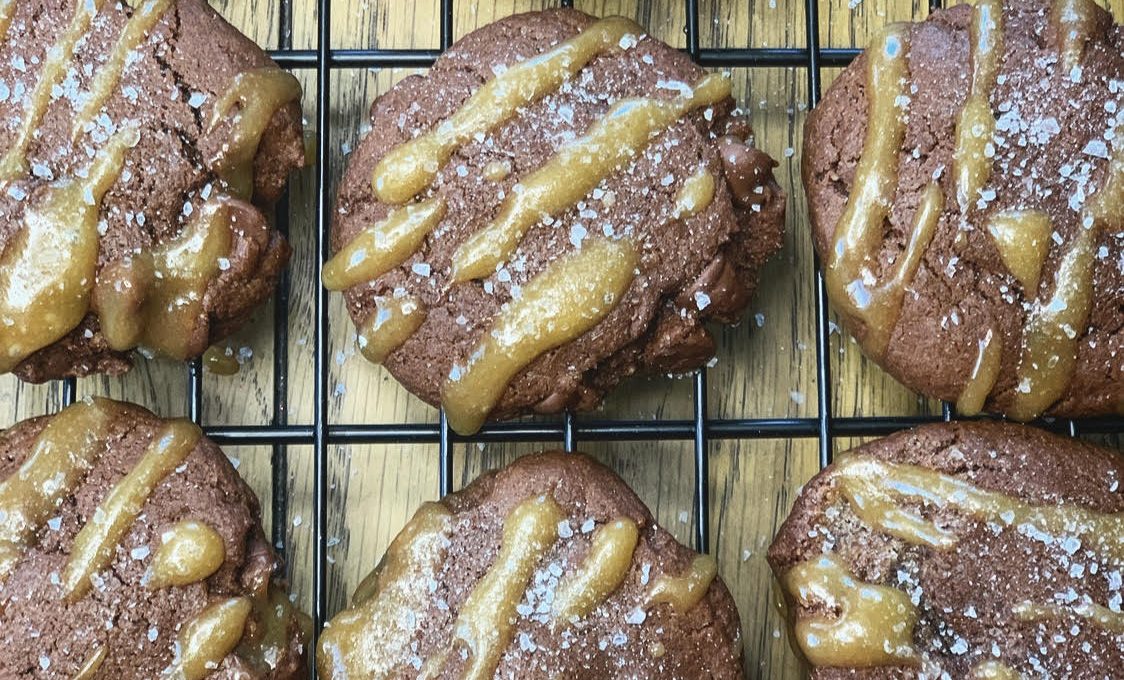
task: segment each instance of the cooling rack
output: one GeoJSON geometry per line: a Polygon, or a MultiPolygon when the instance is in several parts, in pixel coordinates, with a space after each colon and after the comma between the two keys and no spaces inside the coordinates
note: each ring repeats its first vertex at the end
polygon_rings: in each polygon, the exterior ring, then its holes
{"type": "MultiPolygon", "coordinates": [[[[951,404],[944,403],[941,415],[889,417],[839,417],[833,416],[827,296],[819,259],[814,259],[815,350],[818,407],[814,417],[764,418],[712,418],[708,413],[706,368],[693,373],[693,419],[620,420],[577,419],[570,413],[551,421],[490,423],[472,437],[462,437],[449,430],[443,412],[436,423],[334,423],[329,421],[328,292],[317,285],[312,303],[315,322],[312,344],[314,388],[311,424],[288,422],[290,274],[282,274],[275,295],[273,346],[273,409],[269,425],[211,427],[203,423],[203,367],[199,360],[187,364],[186,413],[217,443],[235,445],[271,446],[273,542],[284,554],[289,504],[287,446],[311,446],[314,453],[312,613],[317,633],[328,618],[328,446],[344,444],[438,444],[440,494],[453,491],[453,444],[461,442],[557,442],[572,450],[576,441],[636,441],[680,440],[693,442],[694,473],[695,549],[709,553],[712,510],[708,490],[710,441],[719,439],[800,438],[817,440],[820,468],[831,463],[834,437],[878,436],[926,423],[959,418],[951,404]]],[[[440,0],[440,49],[331,49],[331,0],[316,0],[318,19],[315,49],[293,49],[293,0],[280,0],[278,47],[269,53],[283,69],[313,71],[316,76],[316,157],[328,160],[331,104],[330,87],[333,72],[348,69],[374,69],[430,66],[453,42],[454,3],[478,0],[440,0]]],[[[699,0],[683,0],[686,52],[704,67],[791,68],[804,69],[811,107],[820,101],[822,69],[846,66],[860,51],[856,49],[820,47],[819,0],[803,0],[806,42],[803,48],[700,48],[699,0]]],[[[332,200],[330,164],[322,161],[315,167],[315,276],[318,281],[324,263],[330,255],[329,234],[332,200]]],[[[1124,434],[1124,417],[1075,420],[1046,419],[1038,425],[1069,434],[1124,434]]],[[[289,213],[287,196],[277,207],[277,228],[288,236],[289,213]]],[[[62,383],[63,402],[70,405],[76,398],[76,382],[71,378],[62,383]]],[[[942,0],[929,0],[929,11],[939,8],[942,0]]],[[[560,0],[560,6],[571,7],[574,0],[560,0]]]]}

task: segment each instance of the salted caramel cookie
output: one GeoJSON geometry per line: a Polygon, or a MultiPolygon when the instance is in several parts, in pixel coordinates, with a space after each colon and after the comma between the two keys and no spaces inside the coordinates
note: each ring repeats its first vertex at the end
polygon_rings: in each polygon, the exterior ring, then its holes
{"type": "Polygon", "coordinates": [[[377,568],[358,587],[350,608],[333,618],[321,636],[317,659],[318,676],[330,680],[377,678],[569,678],[573,679],[648,678],[742,678],[740,630],[737,611],[712,558],[692,553],[656,524],[645,506],[616,474],[582,454],[544,453],[521,458],[507,468],[486,474],[457,494],[423,505],[391,545],[377,568]]]}
{"type": "Polygon", "coordinates": [[[552,10],[509,17],[461,38],[426,75],[407,78],[373,102],[370,131],[353,154],[339,193],[332,238],[336,254],[323,273],[326,287],[344,291],[363,355],[387,369],[413,393],[446,410],[452,429],[471,434],[488,418],[593,408],[606,391],[634,372],[682,372],[703,365],[716,351],[705,321],[736,322],[748,302],[762,264],[781,244],[785,196],[772,177],[773,160],[754,147],[750,126],[735,113],[729,80],[721,74],[708,74],[676,50],[649,37],[639,25],[619,17],[598,20],[574,10],[552,10]]]}
{"type": "Polygon", "coordinates": [[[1025,426],[993,423],[953,423],[928,426],[873,442],[845,454],[806,484],[767,554],[783,592],[793,647],[811,666],[811,678],[1054,678],[1097,679],[1124,677],[1124,615],[1122,610],[1124,555],[1124,464],[1115,452],[1025,426]]]}
{"type": "Polygon", "coordinates": [[[271,292],[291,250],[262,213],[281,195],[288,173],[304,163],[299,84],[201,0],[139,0],[130,3],[99,0],[0,0],[0,373],[13,372],[30,382],[97,372],[120,373],[131,367],[131,350],[183,359],[200,356],[209,344],[235,330],[271,292]]]}
{"type": "Polygon", "coordinates": [[[100,399],[77,403],[56,415],[28,420],[0,434],[0,624],[0,677],[147,680],[164,677],[185,680],[251,678],[283,680],[305,678],[303,616],[293,610],[282,583],[274,577],[280,566],[263,533],[258,501],[219,449],[188,421],[165,421],[138,407],[100,399]]]}
{"type": "Polygon", "coordinates": [[[924,23],[890,25],[836,81],[806,123],[803,168],[815,238],[833,305],[869,356],[906,385],[928,396],[956,402],[960,413],[999,412],[1022,421],[1042,415],[1073,416],[1124,413],[1124,125],[1124,29],[1091,0],[984,0],[936,12],[924,23]]]}

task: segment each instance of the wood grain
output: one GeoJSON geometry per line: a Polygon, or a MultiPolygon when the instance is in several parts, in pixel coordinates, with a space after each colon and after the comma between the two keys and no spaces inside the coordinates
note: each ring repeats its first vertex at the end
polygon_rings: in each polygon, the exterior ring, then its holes
{"type": "MultiPolygon", "coordinates": [[[[766,268],[760,290],[742,325],[718,331],[719,359],[708,375],[710,414],[717,417],[813,417],[817,413],[812,255],[798,165],[802,127],[810,97],[803,69],[734,69],[735,95],[753,119],[758,144],[780,162],[777,178],[790,194],[785,250],[766,268]]],[[[774,604],[773,580],[764,559],[766,547],[800,487],[818,468],[815,439],[721,441],[711,447],[712,548],[742,613],[747,677],[794,678],[801,675],[774,604]]],[[[437,497],[437,446],[330,446],[330,610],[338,610],[420,502],[437,497]]],[[[338,296],[331,296],[329,356],[332,423],[434,422],[436,411],[405,392],[386,373],[355,354],[355,333],[338,296]]],[[[294,248],[288,324],[289,419],[296,424],[312,421],[315,194],[311,170],[293,180],[287,219],[294,248]]],[[[577,443],[624,476],[670,532],[689,545],[694,535],[692,443],[691,442],[577,443]]],[[[433,48],[440,46],[438,0],[332,0],[332,47],[433,48]]],[[[273,307],[258,312],[252,324],[225,344],[252,349],[253,359],[234,377],[205,376],[204,420],[209,424],[262,424],[270,421],[273,408],[273,307]]],[[[799,0],[701,0],[700,5],[701,44],[706,47],[804,47],[804,3],[799,0]]],[[[920,399],[866,361],[852,341],[835,332],[831,337],[833,413],[837,415],[904,415],[939,411],[939,405],[920,399]]],[[[353,70],[333,72],[329,163],[336,179],[362,131],[373,99],[413,70],[353,70]]],[[[290,576],[299,600],[311,609],[313,451],[308,446],[287,449],[289,513],[285,519],[290,576]]],[[[929,5],[915,0],[821,0],[820,29],[824,46],[862,46],[885,22],[925,17],[929,5]]],[[[166,416],[184,415],[186,382],[183,366],[163,361],[142,362],[127,377],[80,380],[79,394],[99,394],[136,401],[166,416]]],[[[598,418],[688,418],[693,412],[691,380],[662,378],[630,381],[610,397],[598,418]]],[[[677,46],[685,46],[682,0],[590,0],[576,2],[579,8],[597,15],[620,14],[635,18],[655,36],[677,46]]],[[[59,385],[31,386],[0,376],[0,426],[60,408],[59,385]]],[[[225,17],[264,46],[278,46],[277,0],[224,0],[211,2],[225,17]]],[[[458,445],[455,454],[455,481],[461,487],[481,472],[536,449],[560,447],[560,441],[513,445],[458,445]]],[[[454,28],[458,36],[508,14],[554,6],[553,0],[457,0],[454,28]]],[[[270,447],[239,447],[226,450],[262,500],[268,524],[271,493],[270,447]]],[[[315,0],[294,0],[294,46],[315,48],[317,17],[315,0]]],[[[301,72],[307,120],[315,121],[315,73],[301,72]]],[[[1108,3],[1118,18],[1124,15],[1124,0],[1108,3]]],[[[835,74],[825,69],[825,84],[835,74]]]]}

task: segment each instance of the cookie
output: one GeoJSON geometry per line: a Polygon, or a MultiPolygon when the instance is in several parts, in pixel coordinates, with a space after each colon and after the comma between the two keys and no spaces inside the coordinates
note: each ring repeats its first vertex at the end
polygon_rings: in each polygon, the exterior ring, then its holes
{"type": "Polygon", "coordinates": [[[828,292],[837,312],[871,358],[902,383],[928,396],[955,402],[960,413],[998,412],[1023,421],[1043,415],[1076,417],[1124,412],[1124,209],[1124,31],[1107,12],[1089,0],[988,0],[935,12],[923,23],[890,25],[836,81],[806,121],[803,170],[816,246],[824,265],[828,292]]]}
{"type": "Polygon", "coordinates": [[[31,419],[0,434],[0,601],[0,677],[148,680],[165,676],[182,680],[252,678],[283,680],[305,678],[303,616],[295,612],[276,574],[281,567],[262,530],[258,501],[217,446],[188,421],[160,419],[140,407],[99,399],[80,402],[53,416],[31,419]]]}
{"type": "Polygon", "coordinates": [[[24,0],[0,3],[0,369],[30,381],[129,370],[131,350],[183,360],[201,355],[209,344],[234,331],[270,293],[291,252],[284,238],[270,226],[263,212],[279,198],[290,171],[304,164],[299,84],[201,0],[146,0],[130,3],[101,0],[24,0]]]}
{"type": "Polygon", "coordinates": [[[773,178],[774,161],[753,146],[753,131],[736,112],[726,76],[706,73],[682,53],[647,36],[641,26],[620,17],[597,20],[576,10],[561,9],[512,16],[469,34],[444,53],[427,75],[404,79],[372,104],[371,131],[354,150],[340,189],[332,231],[333,257],[322,277],[328,289],[343,290],[364,356],[388,369],[408,390],[446,411],[453,430],[474,433],[486,419],[594,408],[607,390],[634,373],[682,372],[701,366],[713,356],[716,344],[704,325],[707,321],[734,322],[742,315],[764,261],[781,246],[785,196],[773,178]]]}
{"type": "Polygon", "coordinates": [[[692,553],[658,525],[640,499],[610,470],[582,454],[544,453],[521,458],[504,469],[485,474],[461,492],[422,506],[393,542],[377,568],[358,586],[350,608],[334,617],[321,635],[317,659],[319,677],[336,680],[378,677],[473,678],[742,678],[738,612],[710,557],[692,553]]]}
{"type": "Polygon", "coordinates": [[[1025,426],[994,423],[947,423],[928,426],[875,441],[846,454],[806,484],[767,555],[782,588],[793,647],[811,666],[811,678],[1005,678],[1056,677],[1083,679],[1124,677],[1124,615],[1122,610],[1124,555],[1124,464],[1115,452],[1025,426]]]}

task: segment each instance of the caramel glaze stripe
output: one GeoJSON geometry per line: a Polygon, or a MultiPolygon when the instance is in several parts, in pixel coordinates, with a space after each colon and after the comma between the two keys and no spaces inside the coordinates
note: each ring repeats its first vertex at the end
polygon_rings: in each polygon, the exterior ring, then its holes
{"type": "MultiPolygon", "coordinates": [[[[327,680],[343,680],[390,677],[398,670],[401,660],[413,654],[414,627],[397,625],[401,612],[416,610],[418,603],[431,600],[430,584],[437,580],[452,528],[452,515],[442,504],[424,503],[392,542],[379,566],[362,581],[353,595],[350,608],[335,616],[320,636],[317,660],[319,675],[327,680]]],[[[425,621],[425,611],[416,611],[418,627],[425,621]]],[[[438,668],[441,662],[432,656],[427,664],[438,668]]]]}
{"type": "Polygon", "coordinates": [[[141,43],[169,9],[173,6],[175,0],[144,0],[140,8],[134,10],[122,34],[104,63],[98,68],[96,76],[80,110],[76,113],[72,129],[72,140],[76,140],[88,127],[92,128],[91,122],[101,109],[120,80],[127,58],[141,43]]]}
{"type": "Polygon", "coordinates": [[[1119,635],[1124,633],[1124,614],[1112,610],[1106,607],[1087,601],[1074,605],[1038,604],[1027,601],[1014,606],[1014,613],[1018,619],[1025,621],[1039,621],[1047,619],[1058,619],[1072,617],[1078,617],[1086,619],[1096,624],[1108,632],[1119,635]]]}
{"type": "Polygon", "coordinates": [[[106,0],[74,0],[75,12],[61,39],[48,49],[39,79],[29,94],[21,124],[10,147],[0,160],[0,182],[16,179],[27,172],[26,153],[34,134],[52,99],[52,90],[63,77],[79,40],[85,36],[93,17],[97,15],[106,0]]]}
{"type": "Polygon", "coordinates": [[[438,197],[396,209],[386,218],[364,229],[335,255],[324,267],[322,278],[325,287],[330,290],[340,291],[375,279],[406,261],[421,245],[425,238],[442,220],[446,211],[446,201],[438,197]]]}
{"type": "Polygon", "coordinates": [[[25,552],[35,541],[39,531],[102,454],[108,427],[115,413],[107,401],[77,402],[57,414],[40,433],[30,454],[16,472],[0,483],[0,572],[0,582],[6,579],[25,552]]]}
{"type": "Polygon", "coordinates": [[[237,647],[242,638],[253,608],[252,602],[247,597],[237,597],[219,601],[209,606],[184,626],[178,636],[177,653],[170,668],[162,675],[169,680],[201,680],[211,675],[219,663],[237,647]]]}
{"type": "Polygon", "coordinates": [[[830,615],[806,614],[796,617],[794,624],[795,638],[808,662],[815,667],[860,667],[914,665],[918,664],[918,654],[913,645],[913,631],[919,616],[908,595],[892,587],[861,582],[838,557],[832,554],[824,554],[793,566],[783,577],[785,591],[802,607],[826,606],[830,615]]]}
{"type": "Polygon", "coordinates": [[[632,21],[621,17],[609,17],[598,21],[579,34],[542,54],[510,67],[483,85],[452,116],[429,131],[393,149],[379,161],[373,173],[372,182],[375,195],[382,202],[404,204],[431,184],[453,153],[476,135],[489,132],[515,115],[518,109],[538,100],[560,87],[565,80],[577,73],[590,61],[621,43],[627,35],[641,36],[645,31],[632,21]]]}
{"type": "Polygon", "coordinates": [[[970,25],[971,79],[969,94],[960,112],[956,126],[956,147],[954,151],[954,171],[957,189],[957,197],[962,213],[966,214],[973,204],[979,192],[989,180],[992,170],[992,161],[986,150],[991,145],[996,123],[990,102],[990,95],[995,86],[999,70],[999,59],[1003,49],[1003,0],[978,0],[972,11],[972,21],[970,25]]]}
{"type": "Polygon", "coordinates": [[[1003,527],[1034,526],[1038,531],[1059,538],[1073,535],[1080,538],[1085,549],[1096,551],[1103,559],[1116,565],[1124,565],[1124,513],[1107,514],[1072,505],[1034,505],[1017,498],[982,489],[961,479],[918,466],[880,461],[866,456],[848,456],[836,466],[836,479],[841,491],[858,517],[872,528],[914,545],[920,545],[939,550],[949,549],[957,543],[958,535],[902,504],[923,503],[938,510],[954,509],[983,521],[1003,527]]]}
{"type": "Polygon", "coordinates": [[[15,13],[16,5],[16,0],[0,0],[0,43],[6,38],[10,25],[15,13]]]}
{"type": "Polygon", "coordinates": [[[975,415],[981,412],[997,380],[1001,366],[1002,352],[1002,340],[994,330],[989,327],[983,338],[978,341],[978,352],[971,374],[956,403],[957,412],[962,415],[975,415]]]}
{"type": "Polygon", "coordinates": [[[199,441],[202,433],[197,426],[187,420],[175,420],[168,423],[154,438],[136,466],[111,489],[76,537],[62,579],[62,586],[65,597],[71,602],[86,595],[91,586],[91,578],[111,562],[119,543],[157,486],[178,466],[184,461],[199,441]]]}
{"type": "Polygon", "coordinates": [[[1041,270],[1048,252],[1053,225],[1049,215],[1040,211],[1028,210],[1010,210],[997,213],[990,217],[987,224],[987,229],[993,240],[1006,267],[1023,287],[1025,293],[1028,298],[1036,297],[1041,277],[1041,270]]]}
{"type": "Polygon", "coordinates": [[[558,586],[552,607],[553,615],[563,622],[575,621],[588,615],[621,585],[630,570],[634,551],[639,539],[639,529],[633,519],[621,517],[596,530],[588,553],[576,571],[564,578],[558,586]]]}
{"type": "Polygon", "coordinates": [[[1060,54],[1065,75],[1070,76],[1075,68],[1079,67],[1086,43],[1094,31],[1097,24],[1097,15],[1102,10],[1089,0],[1056,0],[1053,8],[1052,17],[1058,37],[1060,54]]]}
{"type": "Polygon", "coordinates": [[[528,230],[546,216],[553,216],[575,204],[605,178],[625,165],[649,144],[654,135],[667,128],[693,109],[722,101],[731,95],[731,81],[719,74],[710,74],[694,85],[690,94],[670,100],[648,98],[626,99],[616,102],[605,115],[593,124],[585,136],[565,145],[548,162],[512,187],[502,205],[495,221],[473,235],[457,249],[452,261],[454,281],[459,282],[490,276],[497,266],[508,258],[528,230]]]}
{"type": "Polygon", "coordinates": [[[863,151],[856,169],[854,187],[835,231],[835,241],[826,272],[828,290],[834,303],[865,326],[865,340],[875,358],[883,356],[900,312],[906,286],[910,284],[932,239],[944,205],[944,196],[936,182],[930,183],[923,193],[908,242],[891,278],[872,287],[867,286],[882,242],[884,224],[891,210],[895,193],[899,151],[904,139],[905,125],[901,103],[906,95],[907,57],[910,36],[908,25],[893,24],[886,28],[876,47],[867,51],[869,116],[863,151]]]}
{"type": "Polygon", "coordinates": [[[557,525],[564,517],[561,509],[551,497],[543,495],[524,501],[505,518],[502,545],[495,561],[464,602],[454,625],[455,644],[468,649],[468,665],[461,677],[465,680],[486,680],[493,677],[501,655],[511,641],[517,606],[540,559],[550,549],[557,537],[557,525]]]}
{"type": "Polygon", "coordinates": [[[683,614],[695,607],[705,596],[713,580],[717,574],[717,564],[713,557],[706,555],[697,555],[686,572],[678,576],[662,575],[653,584],[645,597],[644,608],[650,608],[663,603],[669,604],[676,613],[683,614]]]}
{"type": "Polygon", "coordinates": [[[715,182],[714,177],[705,166],[700,168],[693,174],[685,180],[676,197],[673,215],[676,219],[684,219],[695,215],[705,210],[713,201],[715,190],[715,182]]]}
{"type": "Polygon", "coordinates": [[[1024,676],[1000,661],[989,660],[975,666],[972,671],[972,678],[976,680],[1021,680],[1024,676]]]}
{"type": "Polygon", "coordinates": [[[410,338],[425,321],[427,312],[422,303],[413,297],[391,297],[375,297],[376,308],[360,325],[358,329],[357,341],[360,351],[367,360],[377,364],[383,363],[386,358],[410,338]]]}
{"type": "Polygon", "coordinates": [[[460,434],[469,434],[478,430],[497,403],[515,375],[542,354],[577,338],[594,327],[614,309],[634,279],[638,253],[632,243],[595,237],[585,241],[581,249],[562,256],[524,286],[520,297],[505,304],[464,364],[454,364],[442,388],[442,400],[450,427],[460,434]]]}
{"type": "Polygon", "coordinates": [[[282,107],[301,98],[302,90],[299,82],[292,74],[271,66],[239,73],[215,103],[207,131],[211,133],[238,108],[238,112],[234,117],[229,141],[221,145],[216,155],[209,160],[210,165],[235,196],[248,200],[253,196],[253,165],[261,139],[275,113],[282,107]]]}
{"type": "Polygon", "coordinates": [[[202,581],[218,571],[226,559],[225,544],[218,532],[206,523],[185,519],[161,533],[161,543],[154,555],[146,580],[147,588],[156,589],[172,586],[184,586],[202,581]]]}
{"type": "Polygon", "coordinates": [[[103,644],[96,649],[73,677],[72,680],[95,680],[99,670],[106,658],[107,654],[107,649],[103,644]]]}
{"type": "Polygon", "coordinates": [[[68,179],[52,185],[25,208],[23,227],[0,259],[0,349],[0,373],[9,372],[30,354],[62,338],[79,324],[87,313],[97,265],[98,239],[97,225],[101,200],[118,178],[123,168],[126,152],[139,141],[139,134],[133,127],[118,131],[98,152],[85,177],[68,179]]]}
{"type": "Polygon", "coordinates": [[[1023,347],[1016,373],[1016,390],[1008,415],[1016,420],[1029,421],[1040,415],[1065,393],[1076,369],[1078,345],[1086,330],[1093,303],[1093,277],[1097,247],[1102,230],[1116,231],[1124,230],[1124,213],[1120,210],[1124,197],[1124,126],[1116,126],[1112,157],[1108,164],[1104,186],[1087,201],[1078,230],[1067,252],[1063,256],[1055,275],[1052,294],[1048,300],[1038,300],[1029,317],[1024,332],[1023,347]]]}

